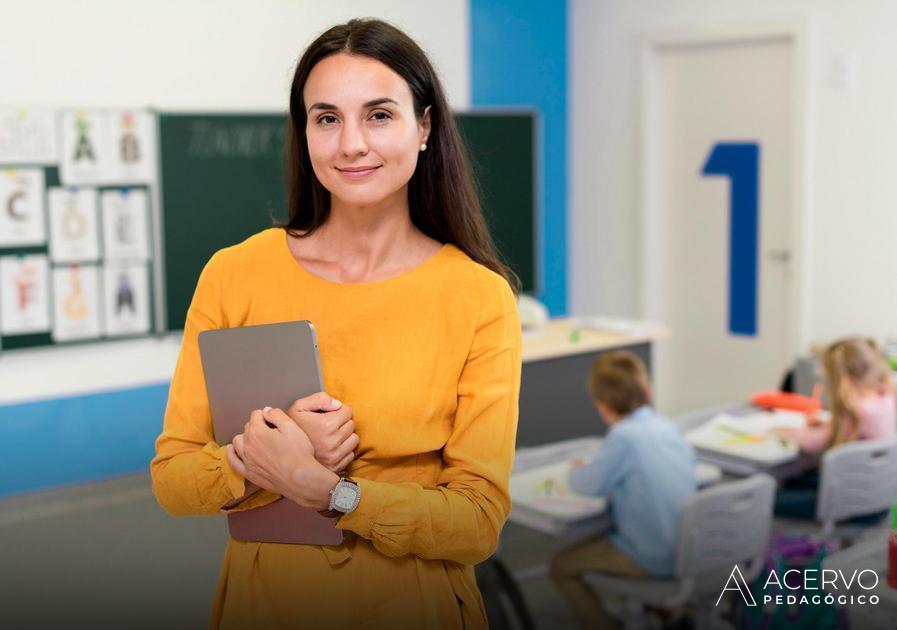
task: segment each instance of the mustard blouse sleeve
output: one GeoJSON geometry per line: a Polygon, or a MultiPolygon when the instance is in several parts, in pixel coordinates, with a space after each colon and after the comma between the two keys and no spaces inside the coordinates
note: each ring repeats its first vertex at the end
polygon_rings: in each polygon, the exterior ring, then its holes
{"type": "MultiPolygon", "coordinates": [[[[210,413],[198,345],[198,336],[201,331],[226,327],[227,323],[223,312],[220,273],[221,258],[224,252],[217,252],[203,270],[187,314],[181,350],[170,388],[162,433],[156,441],[156,455],[151,463],[152,486],[157,500],[166,511],[174,515],[217,514],[226,503],[244,495],[244,479],[227,464],[226,447],[214,443],[210,413]]],[[[273,501],[277,496],[262,490],[239,504],[234,510],[248,509],[273,501]]]]}
{"type": "Polygon", "coordinates": [[[361,499],[356,509],[336,522],[338,528],[351,531],[371,541],[376,549],[385,555],[395,557],[411,554],[427,559],[440,559],[469,564],[479,563],[494,554],[500,532],[510,511],[509,478],[514,456],[521,371],[521,331],[514,297],[507,282],[492,282],[484,299],[472,346],[458,384],[458,403],[451,436],[443,450],[444,466],[435,489],[427,489],[416,483],[390,483],[359,479],[361,499]]]}

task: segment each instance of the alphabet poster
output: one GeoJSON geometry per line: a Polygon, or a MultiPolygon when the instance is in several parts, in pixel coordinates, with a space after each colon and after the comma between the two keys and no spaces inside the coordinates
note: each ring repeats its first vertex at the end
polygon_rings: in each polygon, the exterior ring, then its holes
{"type": "Polygon", "coordinates": [[[62,135],[62,149],[60,172],[63,183],[67,185],[109,185],[149,183],[155,179],[156,158],[155,137],[155,122],[151,112],[136,110],[65,110],[61,117],[62,135]]]}
{"type": "Polygon", "coordinates": [[[54,293],[54,318],[52,334],[54,341],[64,341],[95,338],[100,336],[99,299],[99,275],[97,266],[73,264],[68,266],[54,268],[52,273],[54,293]]]}
{"type": "Polygon", "coordinates": [[[93,189],[77,189],[51,188],[48,193],[50,224],[50,253],[52,262],[72,262],[95,261],[99,258],[99,245],[97,211],[97,192],[93,189]]]}
{"type": "Polygon", "coordinates": [[[54,110],[41,108],[34,109],[19,107],[0,107],[0,164],[54,165],[58,161],[57,144],[56,116],[54,110]]]}
{"type": "Polygon", "coordinates": [[[101,193],[101,202],[105,256],[106,260],[147,260],[149,256],[148,221],[148,208],[146,191],[141,189],[108,190],[101,193]]]}
{"type": "Polygon", "coordinates": [[[5,169],[0,172],[0,247],[9,247],[41,245],[46,243],[44,188],[44,175],[42,169],[5,169]]]}
{"type": "Polygon", "coordinates": [[[0,257],[0,332],[4,335],[13,335],[29,333],[45,332],[50,329],[49,310],[48,263],[45,255],[28,255],[26,256],[8,256],[0,257]]]}
{"type": "Polygon", "coordinates": [[[143,264],[132,264],[111,263],[104,268],[104,311],[105,333],[110,336],[148,333],[150,328],[150,305],[147,267],[143,264]]]}

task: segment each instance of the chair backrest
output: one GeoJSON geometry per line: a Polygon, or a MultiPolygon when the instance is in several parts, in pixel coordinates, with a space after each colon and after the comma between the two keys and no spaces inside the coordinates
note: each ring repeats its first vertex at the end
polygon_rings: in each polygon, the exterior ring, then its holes
{"type": "Polygon", "coordinates": [[[852,442],[831,449],[823,455],[816,512],[817,519],[829,528],[839,521],[889,509],[897,499],[897,439],[852,442]]]}
{"type": "Polygon", "coordinates": [[[730,572],[736,564],[762,560],[768,543],[772,525],[772,516],[775,482],[772,477],[764,474],[757,474],[743,480],[720,484],[698,492],[687,500],[680,519],[677,544],[675,574],[679,578],[689,577],[711,572],[730,572]]]}

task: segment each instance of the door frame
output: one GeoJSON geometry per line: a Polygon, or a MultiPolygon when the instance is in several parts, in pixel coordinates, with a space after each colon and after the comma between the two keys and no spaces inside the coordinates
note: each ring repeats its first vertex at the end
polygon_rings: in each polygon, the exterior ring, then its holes
{"type": "Polygon", "coordinates": [[[790,258],[788,271],[792,287],[787,305],[788,313],[785,332],[787,354],[796,358],[810,346],[808,310],[810,284],[810,227],[807,209],[810,199],[809,180],[811,148],[808,73],[808,27],[805,20],[795,19],[750,23],[708,25],[704,23],[682,26],[672,30],[642,34],[639,39],[640,103],[640,193],[642,246],[641,253],[641,286],[640,305],[642,316],[649,319],[657,319],[659,315],[660,262],[657,254],[662,237],[662,192],[660,184],[661,163],[658,142],[659,109],[661,102],[658,90],[660,49],[669,47],[757,42],[786,39],[792,44],[792,68],[795,84],[792,116],[794,121],[791,147],[792,189],[789,243],[790,258]]]}

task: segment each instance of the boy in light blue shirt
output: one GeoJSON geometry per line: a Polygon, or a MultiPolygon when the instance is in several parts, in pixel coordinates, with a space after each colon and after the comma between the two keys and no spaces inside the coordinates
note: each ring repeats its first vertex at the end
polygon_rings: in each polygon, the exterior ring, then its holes
{"type": "Polygon", "coordinates": [[[651,388],[644,363],[634,353],[622,351],[600,355],[593,364],[589,380],[592,397],[598,410],[610,427],[599,451],[593,459],[571,469],[569,483],[574,491],[591,496],[609,495],[613,527],[608,535],[584,541],[558,553],[551,561],[551,575],[584,628],[610,628],[617,625],[603,608],[592,588],[580,578],[584,572],[597,571],[628,576],[672,576],[679,518],[686,499],[696,491],[695,473],[696,453],[677,427],[650,407],[651,388]]]}

